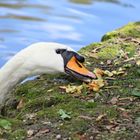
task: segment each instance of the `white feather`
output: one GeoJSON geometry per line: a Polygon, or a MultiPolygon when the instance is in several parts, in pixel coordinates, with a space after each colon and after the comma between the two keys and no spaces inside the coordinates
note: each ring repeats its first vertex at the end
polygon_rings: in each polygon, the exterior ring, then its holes
{"type": "Polygon", "coordinates": [[[13,88],[14,86],[26,78],[30,76],[33,76],[45,73],[50,73],[64,72],[64,63],[63,59],[61,55],[56,53],[56,49],[65,49],[73,51],[70,47],[58,43],[54,43],[48,42],[50,43],[44,42],[41,42],[33,44],[22,50],[18,53],[10,60],[0,69],[0,106],[4,102],[8,94],[13,88]]]}

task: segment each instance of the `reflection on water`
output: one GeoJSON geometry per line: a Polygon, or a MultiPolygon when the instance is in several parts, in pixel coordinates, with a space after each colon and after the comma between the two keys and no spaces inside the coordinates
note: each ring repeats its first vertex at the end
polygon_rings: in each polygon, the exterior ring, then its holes
{"type": "Polygon", "coordinates": [[[86,45],[92,42],[99,41],[102,35],[107,32],[119,27],[131,21],[138,21],[140,17],[139,18],[139,14],[140,5],[139,0],[135,0],[135,4],[133,0],[71,0],[63,0],[59,1],[51,0],[40,0],[36,1],[32,0],[1,0],[0,3],[0,67],[10,58],[17,52],[28,45],[34,42],[43,41],[52,41],[61,43],[66,44],[72,46],[76,50],[77,50],[86,45]]]}
{"type": "Polygon", "coordinates": [[[116,4],[121,6],[128,7],[134,7],[134,5],[129,3],[124,3],[119,0],[68,0],[71,2],[78,4],[90,4],[98,2],[103,2],[116,4]]]}
{"type": "Polygon", "coordinates": [[[90,4],[94,1],[90,0],[70,0],[68,1],[73,2],[79,4],[90,4]]]}

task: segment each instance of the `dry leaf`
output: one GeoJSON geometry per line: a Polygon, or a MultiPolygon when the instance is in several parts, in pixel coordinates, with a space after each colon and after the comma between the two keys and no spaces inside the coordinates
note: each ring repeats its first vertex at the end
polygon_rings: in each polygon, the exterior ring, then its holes
{"type": "Polygon", "coordinates": [[[130,118],[129,114],[127,114],[129,113],[125,111],[121,113],[124,118],[130,118]]]}
{"type": "Polygon", "coordinates": [[[102,114],[98,116],[96,120],[96,121],[100,121],[102,119],[106,116],[106,114],[102,114]]]}
{"type": "Polygon", "coordinates": [[[126,73],[123,71],[118,71],[117,74],[118,75],[126,73]]]}
{"type": "Polygon", "coordinates": [[[65,86],[59,86],[60,89],[65,90],[66,90],[67,87],[65,86]]]}
{"type": "Polygon", "coordinates": [[[94,52],[95,53],[89,53],[88,56],[91,57],[98,59],[99,58],[98,54],[94,52]]]}
{"type": "Polygon", "coordinates": [[[19,102],[17,106],[17,109],[19,109],[23,108],[24,104],[25,103],[23,97],[19,102]]]}
{"type": "Polygon", "coordinates": [[[139,60],[136,62],[137,66],[140,66],[140,60],[139,60]]]}
{"type": "Polygon", "coordinates": [[[101,61],[100,64],[103,65],[104,65],[104,62],[101,61]]]}
{"type": "Polygon", "coordinates": [[[95,83],[91,82],[93,83],[89,83],[88,88],[89,86],[89,90],[98,91],[99,91],[99,86],[95,83]]]}
{"type": "Polygon", "coordinates": [[[95,68],[94,71],[95,74],[98,79],[101,79],[104,74],[104,71],[98,68],[95,68]]]}
{"type": "Polygon", "coordinates": [[[76,93],[80,94],[82,89],[83,89],[83,86],[82,85],[78,86],[72,86],[68,85],[68,87],[66,89],[66,93],[72,93],[76,92],[76,93]]]}
{"type": "Polygon", "coordinates": [[[113,75],[113,73],[107,70],[106,71],[105,69],[104,74],[110,77],[114,76],[113,75]]]}
{"type": "Polygon", "coordinates": [[[105,127],[109,130],[110,130],[115,126],[113,125],[108,125],[105,127]]]}
{"type": "Polygon", "coordinates": [[[96,81],[100,88],[104,86],[104,81],[101,79],[100,79],[96,80],[96,81]]]}
{"type": "Polygon", "coordinates": [[[35,113],[32,113],[24,115],[26,116],[26,119],[31,119],[35,118],[37,114],[35,113]]]}
{"type": "Polygon", "coordinates": [[[66,93],[72,93],[70,94],[75,93],[81,94],[82,90],[84,87],[84,85],[77,86],[73,86],[69,85],[67,86],[61,86],[58,88],[65,90],[66,93]]]}
{"type": "Polygon", "coordinates": [[[27,137],[29,138],[33,136],[34,132],[34,130],[33,129],[29,129],[27,132],[27,137]]]}
{"type": "Polygon", "coordinates": [[[47,92],[52,92],[53,90],[54,89],[51,89],[47,90],[47,92]]]}
{"type": "Polygon", "coordinates": [[[117,71],[113,70],[111,73],[115,75],[117,74],[117,71]]]}
{"type": "Polygon", "coordinates": [[[93,118],[92,117],[80,115],[79,118],[81,118],[87,120],[92,120],[93,118]]]}
{"type": "Polygon", "coordinates": [[[43,134],[51,132],[50,131],[50,129],[46,128],[44,129],[40,129],[39,132],[34,136],[41,136],[43,134]]]}
{"type": "Polygon", "coordinates": [[[104,86],[104,82],[103,79],[96,79],[98,80],[93,80],[92,82],[88,84],[88,88],[91,90],[95,91],[99,91],[100,88],[104,86]]]}
{"type": "Polygon", "coordinates": [[[109,65],[113,62],[111,60],[107,60],[107,64],[109,65]]]}
{"type": "Polygon", "coordinates": [[[110,103],[114,105],[118,102],[118,98],[117,97],[113,97],[110,101],[110,103]]]}

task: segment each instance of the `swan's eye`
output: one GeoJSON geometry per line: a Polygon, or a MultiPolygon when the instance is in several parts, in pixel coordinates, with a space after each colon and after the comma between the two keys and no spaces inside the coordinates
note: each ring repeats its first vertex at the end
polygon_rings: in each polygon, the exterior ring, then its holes
{"type": "Polygon", "coordinates": [[[57,49],[56,52],[57,54],[61,54],[67,50],[65,49],[57,49]]]}

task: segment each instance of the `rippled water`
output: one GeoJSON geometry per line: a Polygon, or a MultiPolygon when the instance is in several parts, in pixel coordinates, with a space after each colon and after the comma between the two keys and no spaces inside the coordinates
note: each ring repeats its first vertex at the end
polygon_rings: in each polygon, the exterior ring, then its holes
{"type": "Polygon", "coordinates": [[[84,46],[90,44],[88,43],[100,41],[101,36],[105,33],[119,27],[132,21],[136,21],[140,20],[140,13],[139,15],[140,7],[140,0],[0,0],[0,67],[12,56],[17,52],[28,45],[34,42],[43,41],[53,41],[65,44],[70,46],[77,50],[84,46]]]}

